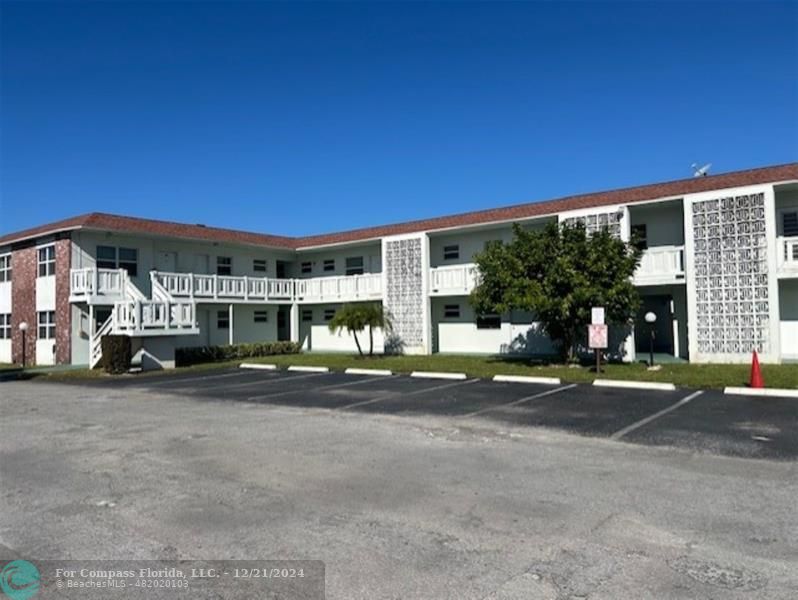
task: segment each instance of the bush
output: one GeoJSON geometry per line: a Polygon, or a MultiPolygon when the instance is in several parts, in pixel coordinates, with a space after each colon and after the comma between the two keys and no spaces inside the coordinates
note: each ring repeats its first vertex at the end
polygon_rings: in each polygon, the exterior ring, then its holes
{"type": "Polygon", "coordinates": [[[114,374],[127,373],[131,366],[131,338],[123,335],[107,335],[102,337],[101,342],[102,356],[100,364],[104,370],[108,373],[114,374]]]}
{"type": "Polygon", "coordinates": [[[274,355],[295,354],[301,351],[300,345],[296,342],[284,341],[270,342],[246,343],[222,346],[211,346],[176,348],[175,355],[176,366],[188,366],[194,364],[274,355]]]}

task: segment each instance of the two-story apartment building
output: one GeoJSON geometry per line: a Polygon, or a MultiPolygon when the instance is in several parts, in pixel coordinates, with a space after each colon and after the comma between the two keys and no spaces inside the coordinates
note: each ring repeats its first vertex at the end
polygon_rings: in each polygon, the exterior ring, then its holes
{"type": "MultiPolygon", "coordinates": [[[[798,163],[636,187],[357,230],[296,238],[96,213],[78,216],[0,237],[0,362],[22,362],[22,323],[28,324],[26,361],[30,364],[96,364],[100,357],[100,339],[109,333],[129,335],[144,366],[172,367],[176,347],[293,339],[311,351],[351,351],[354,346],[346,334],[331,334],[325,324],[343,302],[382,301],[396,324],[391,336],[376,335],[377,348],[392,352],[421,353],[551,354],[554,346],[531,314],[478,315],[467,300],[478,278],[472,257],[491,242],[511,240],[513,223],[539,228],[550,222],[583,222],[590,231],[605,228],[628,241],[635,232],[646,248],[634,280],[644,301],[641,313],[656,312],[657,350],[696,362],[747,362],[755,349],[766,363],[798,360],[798,163]]],[[[647,348],[648,338],[632,325],[614,332],[611,352],[632,361],[638,348],[647,348]]]]}

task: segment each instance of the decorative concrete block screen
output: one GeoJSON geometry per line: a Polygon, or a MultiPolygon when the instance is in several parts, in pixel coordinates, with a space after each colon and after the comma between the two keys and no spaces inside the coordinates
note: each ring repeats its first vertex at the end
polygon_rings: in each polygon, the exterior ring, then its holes
{"type": "MultiPolygon", "coordinates": [[[[394,336],[403,347],[421,347],[424,343],[423,329],[425,320],[424,310],[423,269],[423,255],[422,238],[415,238],[389,240],[385,242],[384,268],[386,289],[385,294],[386,305],[393,318],[394,326],[394,336]]],[[[398,351],[402,348],[393,348],[398,351]]]]}
{"type": "Polygon", "coordinates": [[[732,354],[749,353],[755,350],[764,354],[770,352],[769,337],[768,258],[765,215],[765,200],[763,192],[693,202],[692,207],[692,219],[696,300],[696,330],[698,351],[702,354],[732,354]]]}
{"type": "Polygon", "coordinates": [[[607,229],[614,236],[620,238],[622,234],[622,225],[624,213],[621,211],[598,213],[580,216],[568,217],[561,220],[561,224],[567,226],[573,226],[581,222],[585,227],[588,234],[594,233],[603,229],[607,229]]]}

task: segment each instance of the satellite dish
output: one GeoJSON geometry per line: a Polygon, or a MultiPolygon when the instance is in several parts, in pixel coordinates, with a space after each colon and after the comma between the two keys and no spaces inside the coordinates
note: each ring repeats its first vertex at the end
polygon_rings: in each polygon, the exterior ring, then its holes
{"type": "Polygon", "coordinates": [[[691,166],[694,172],[693,177],[703,177],[707,176],[712,165],[712,163],[708,163],[703,166],[699,167],[697,163],[693,163],[691,166]]]}

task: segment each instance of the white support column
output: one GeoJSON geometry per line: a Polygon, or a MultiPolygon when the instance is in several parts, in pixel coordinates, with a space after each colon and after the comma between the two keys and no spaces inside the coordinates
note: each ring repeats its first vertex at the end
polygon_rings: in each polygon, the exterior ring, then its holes
{"type": "Polygon", "coordinates": [[[290,338],[292,342],[298,343],[300,338],[299,325],[299,304],[295,302],[291,306],[289,318],[290,338]]]}
{"type": "Polygon", "coordinates": [[[234,342],[234,306],[231,302],[228,309],[229,313],[229,324],[228,335],[229,339],[228,341],[231,346],[234,342]]]}

